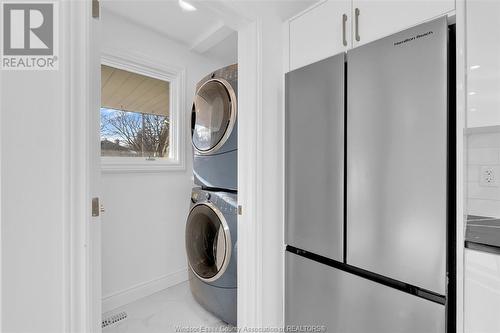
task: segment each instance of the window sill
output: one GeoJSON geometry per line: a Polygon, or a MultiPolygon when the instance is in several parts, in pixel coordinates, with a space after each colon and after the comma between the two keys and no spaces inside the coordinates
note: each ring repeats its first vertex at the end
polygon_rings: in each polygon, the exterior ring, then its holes
{"type": "Polygon", "coordinates": [[[141,159],[137,160],[135,158],[131,159],[123,158],[115,158],[101,157],[101,169],[102,173],[142,173],[159,172],[178,171],[182,171],[186,169],[184,163],[173,160],[157,160],[149,161],[141,159]]]}

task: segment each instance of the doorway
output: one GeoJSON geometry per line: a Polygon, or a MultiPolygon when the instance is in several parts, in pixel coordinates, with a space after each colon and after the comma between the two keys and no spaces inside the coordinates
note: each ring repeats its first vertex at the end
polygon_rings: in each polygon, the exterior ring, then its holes
{"type": "MultiPolygon", "coordinates": [[[[239,72],[238,131],[239,135],[238,154],[238,224],[238,326],[251,327],[273,326],[280,327],[283,323],[283,255],[282,232],[283,228],[282,205],[282,121],[283,104],[282,97],[283,68],[286,61],[282,53],[284,45],[283,22],[310,5],[310,1],[285,2],[281,1],[257,2],[202,2],[196,4],[209,8],[234,30],[238,32],[238,66],[239,72]],[[270,155],[276,162],[268,164],[270,155]]],[[[102,21],[92,17],[91,7],[83,3],[72,3],[69,7],[74,29],[71,34],[76,52],[72,53],[75,64],[85,64],[72,69],[76,75],[71,78],[76,82],[72,89],[76,105],[85,113],[75,115],[72,125],[76,130],[72,134],[77,149],[72,161],[83,168],[77,169],[72,177],[76,180],[74,187],[71,212],[78,215],[73,225],[71,247],[73,251],[71,285],[71,323],[74,331],[101,332],[101,227],[100,216],[89,217],[91,198],[102,196],[99,182],[95,181],[101,178],[100,161],[99,113],[100,107],[100,68],[101,64],[100,41],[102,30],[102,21]],[[90,96],[90,102],[78,100],[78,96],[90,96]],[[96,111],[87,114],[88,109],[96,111]]],[[[111,211],[104,202],[105,215],[111,211]]],[[[147,48],[157,48],[151,43],[147,48]]]]}
{"type": "MultiPolygon", "coordinates": [[[[193,205],[193,157],[191,119],[193,101],[200,80],[221,68],[237,63],[238,32],[226,24],[221,15],[215,15],[209,8],[192,4],[193,8],[185,7],[188,3],[173,1],[110,1],[101,3],[99,20],[94,22],[100,41],[99,52],[101,85],[99,123],[100,157],[99,194],[103,208],[100,226],[94,225],[94,235],[100,234],[100,245],[93,246],[94,251],[100,250],[100,269],[95,269],[93,278],[96,288],[100,280],[100,310],[92,310],[94,324],[99,320],[103,332],[113,332],[125,329],[144,332],[158,328],[167,331],[203,326],[213,328],[227,326],[220,314],[212,308],[213,298],[227,296],[221,294],[197,298],[199,291],[194,289],[191,282],[198,276],[190,274],[192,265],[186,255],[185,232],[189,212],[193,205]]],[[[229,306],[236,314],[236,298],[229,306]]],[[[215,278],[211,281],[204,281],[204,286],[215,283],[215,278]]],[[[222,268],[227,261],[217,259],[222,268]]],[[[212,252],[226,247],[211,247],[212,252]]],[[[233,262],[237,258],[233,250],[233,262]]],[[[236,206],[233,214],[236,221],[236,206]]]]}

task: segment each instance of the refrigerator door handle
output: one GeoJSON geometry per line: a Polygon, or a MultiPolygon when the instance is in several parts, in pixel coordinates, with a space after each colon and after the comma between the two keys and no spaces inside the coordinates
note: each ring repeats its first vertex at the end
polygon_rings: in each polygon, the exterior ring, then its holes
{"type": "Polygon", "coordinates": [[[344,14],[342,16],[342,33],[343,45],[346,46],[348,45],[346,38],[346,28],[347,16],[348,15],[344,14]]]}
{"type": "Polygon", "coordinates": [[[360,12],[359,8],[355,8],[355,37],[356,41],[360,42],[359,27],[359,18],[360,12]]]}

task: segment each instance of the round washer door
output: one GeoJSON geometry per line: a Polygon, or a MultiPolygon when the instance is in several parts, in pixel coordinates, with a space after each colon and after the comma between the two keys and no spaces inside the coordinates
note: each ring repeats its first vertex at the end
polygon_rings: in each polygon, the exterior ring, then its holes
{"type": "Polygon", "coordinates": [[[210,282],[217,280],[225,271],[229,262],[231,253],[231,240],[228,226],[221,212],[215,206],[210,203],[203,203],[194,206],[191,210],[187,220],[186,231],[186,247],[189,265],[194,273],[201,279],[205,281],[210,282]]]}
{"type": "Polygon", "coordinates": [[[227,140],[233,128],[236,115],[236,98],[234,92],[227,81],[220,79],[214,79],[206,82],[198,89],[194,100],[192,112],[192,142],[195,149],[202,154],[206,154],[214,152],[220,148],[227,140]]]}

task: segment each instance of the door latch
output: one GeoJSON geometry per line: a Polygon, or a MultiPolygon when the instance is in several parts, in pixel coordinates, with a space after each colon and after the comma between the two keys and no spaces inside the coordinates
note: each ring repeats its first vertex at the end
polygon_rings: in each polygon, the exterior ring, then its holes
{"type": "Polygon", "coordinates": [[[100,16],[100,7],[99,0],[92,0],[92,17],[95,18],[99,18],[100,16]]]}
{"type": "Polygon", "coordinates": [[[99,203],[99,199],[98,197],[94,197],[93,199],[92,197],[92,217],[98,217],[100,214],[101,208],[99,203]]]}

